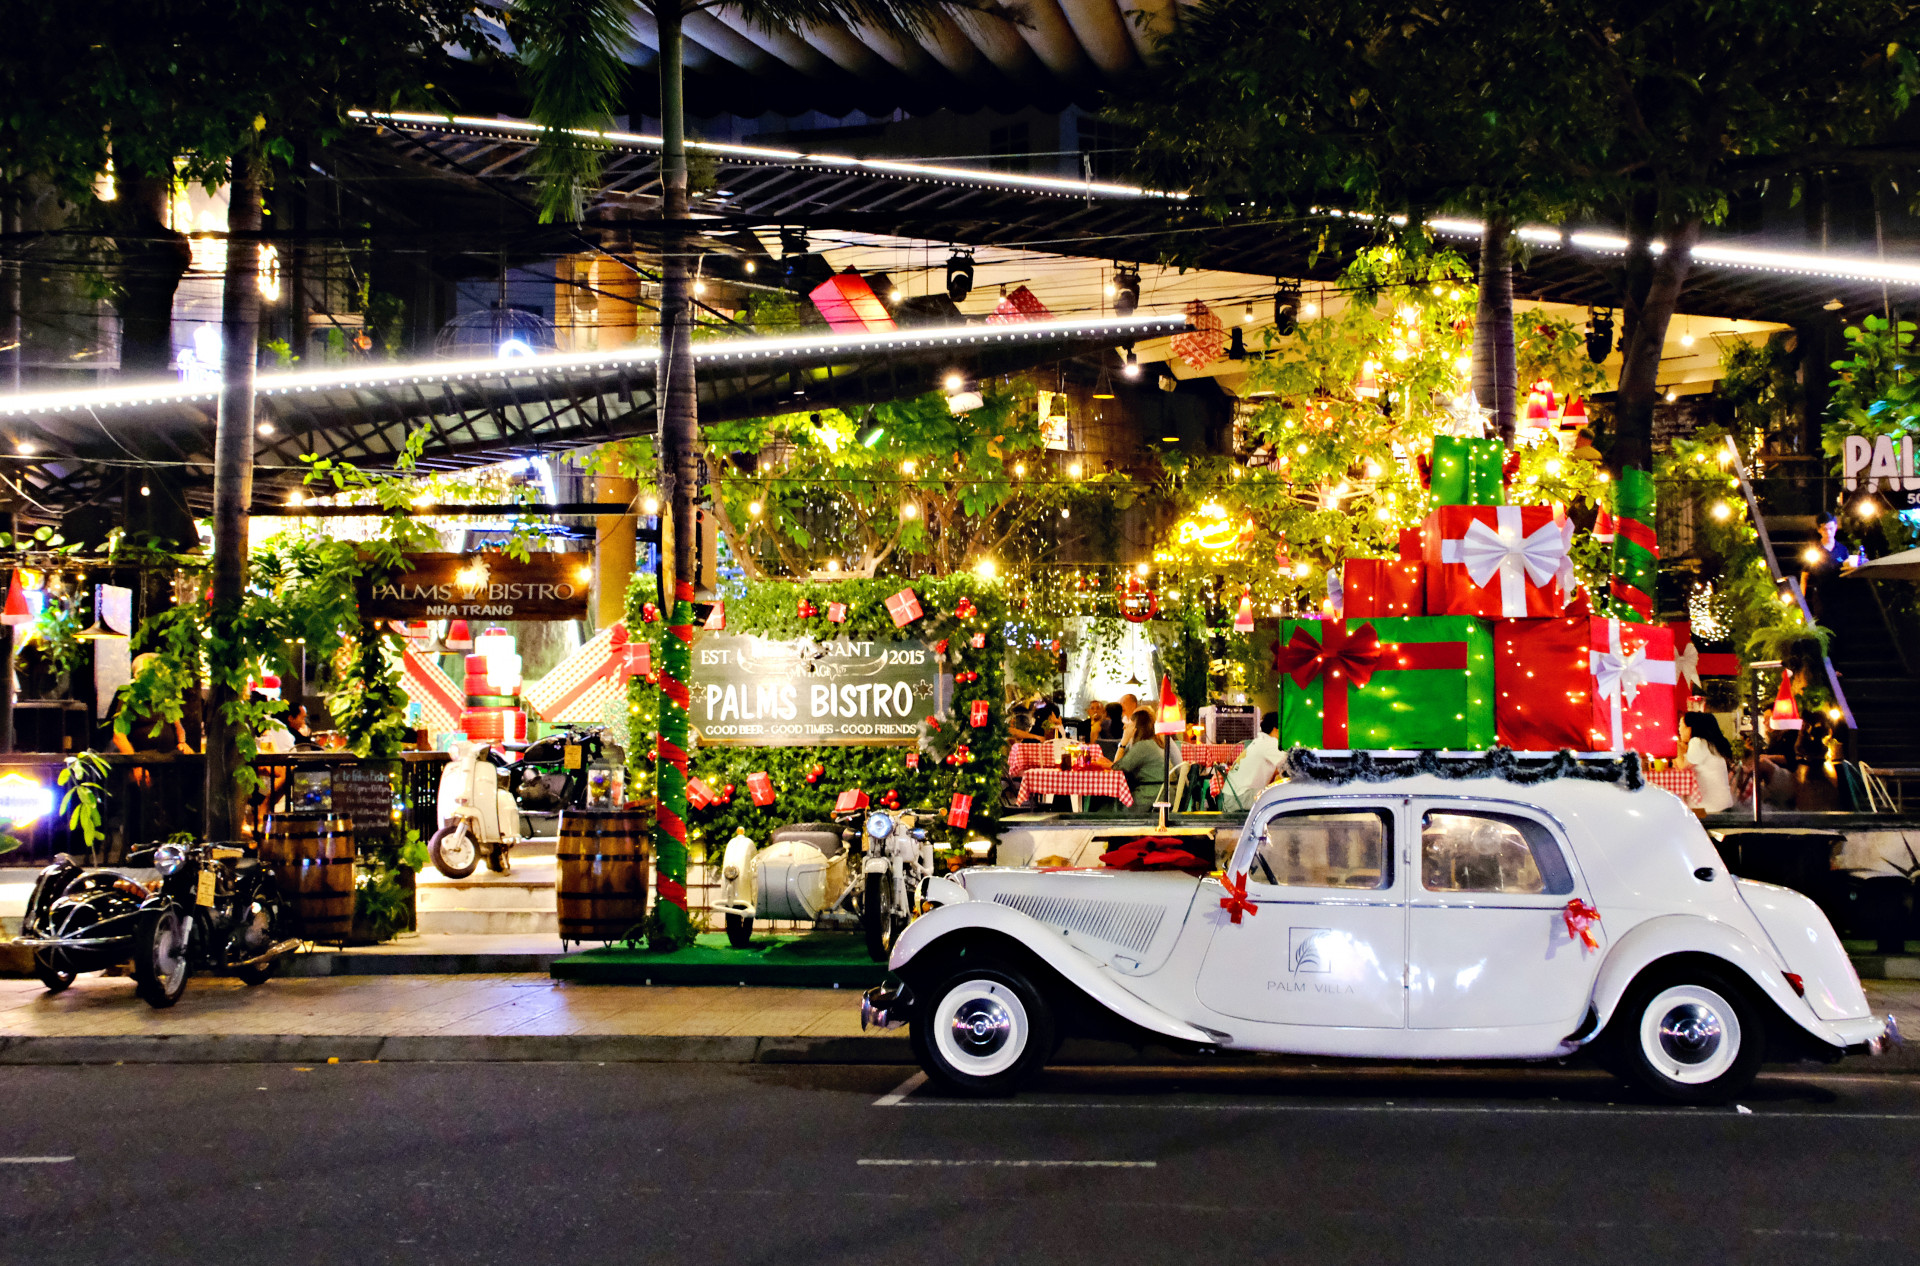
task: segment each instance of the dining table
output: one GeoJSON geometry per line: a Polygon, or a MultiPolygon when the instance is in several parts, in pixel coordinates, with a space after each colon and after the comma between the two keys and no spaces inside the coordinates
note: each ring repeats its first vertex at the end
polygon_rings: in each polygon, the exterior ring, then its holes
{"type": "Polygon", "coordinates": [[[1030,768],[1021,775],[1020,788],[1016,803],[1023,807],[1036,797],[1066,795],[1074,798],[1077,807],[1082,798],[1090,796],[1108,796],[1129,807],[1133,805],[1133,793],[1124,774],[1116,770],[1087,767],[1062,770],[1052,767],[1030,768]]]}

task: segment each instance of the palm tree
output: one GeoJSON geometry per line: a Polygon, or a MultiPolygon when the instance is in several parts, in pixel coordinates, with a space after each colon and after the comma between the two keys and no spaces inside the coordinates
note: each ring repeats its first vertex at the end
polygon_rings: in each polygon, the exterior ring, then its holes
{"type": "MultiPolygon", "coordinates": [[[[537,167],[543,183],[543,219],[578,219],[597,172],[602,149],[591,134],[608,126],[621,100],[628,68],[618,55],[631,39],[631,18],[644,12],[657,27],[662,147],[660,357],[656,387],[661,515],[662,604],[687,619],[676,600],[677,584],[693,577],[693,509],[697,423],[689,256],[688,181],[682,84],[683,23],[690,14],[726,6],[768,31],[807,25],[850,24],[917,35],[948,5],[944,0],[519,0],[512,12],[512,29],[526,71],[534,118],[546,127],[537,167]]],[[[685,907],[685,768],[666,758],[659,763],[659,814],[655,848],[659,892],[653,926],[655,943],[684,944],[692,940],[685,907]]],[[[686,712],[662,699],[661,739],[683,752],[686,745],[686,712]]],[[[670,638],[662,667],[667,675],[685,671],[684,645],[670,638]]]]}

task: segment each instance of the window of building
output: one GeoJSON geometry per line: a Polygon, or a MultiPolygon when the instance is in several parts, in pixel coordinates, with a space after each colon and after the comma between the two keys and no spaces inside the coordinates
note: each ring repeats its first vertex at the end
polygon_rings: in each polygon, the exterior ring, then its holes
{"type": "Polygon", "coordinates": [[[1392,816],[1384,810],[1308,810],[1277,815],[1266,824],[1261,842],[1254,855],[1249,879],[1267,885],[1355,889],[1380,889],[1391,885],[1392,816]]]}
{"type": "Polygon", "coordinates": [[[1572,875],[1561,849],[1544,826],[1530,819],[1491,812],[1429,811],[1423,819],[1421,847],[1423,885],[1427,891],[1475,892],[1517,894],[1565,894],[1573,891],[1572,875]]]}

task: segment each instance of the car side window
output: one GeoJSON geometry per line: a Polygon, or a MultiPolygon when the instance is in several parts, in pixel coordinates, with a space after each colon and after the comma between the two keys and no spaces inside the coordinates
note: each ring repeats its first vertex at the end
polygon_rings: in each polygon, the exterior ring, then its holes
{"type": "Polygon", "coordinates": [[[1386,810],[1306,810],[1278,814],[1267,822],[1252,859],[1250,879],[1267,885],[1376,890],[1392,885],[1392,817],[1386,810]]]}
{"type": "Polygon", "coordinates": [[[1556,895],[1573,892],[1573,877],[1561,848],[1543,825],[1528,818],[1482,811],[1436,810],[1426,812],[1422,825],[1421,850],[1422,882],[1426,891],[1556,895]]]}

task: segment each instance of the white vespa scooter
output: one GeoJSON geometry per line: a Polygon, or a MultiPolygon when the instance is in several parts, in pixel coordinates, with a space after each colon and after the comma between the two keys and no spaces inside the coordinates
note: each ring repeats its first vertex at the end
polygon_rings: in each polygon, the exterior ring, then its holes
{"type": "Polygon", "coordinates": [[[462,879],[473,873],[484,850],[490,870],[504,874],[511,870],[510,851],[523,837],[520,810],[486,743],[462,740],[449,747],[450,760],[441,775],[437,800],[439,828],[429,841],[429,854],[436,868],[449,878],[462,879]]]}
{"type": "Polygon", "coordinates": [[[776,829],[764,851],[743,833],[731,838],[724,853],[720,899],[713,906],[724,912],[729,942],[738,949],[749,944],[755,917],[813,922],[830,927],[862,927],[870,957],[885,962],[895,938],[910,920],[923,882],[935,872],[932,845],[913,813],[876,809],[867,815],[864,826],[856,826],[860,813],[846,815],[844,828],[833,823],[799,823],[776,829]]]}

